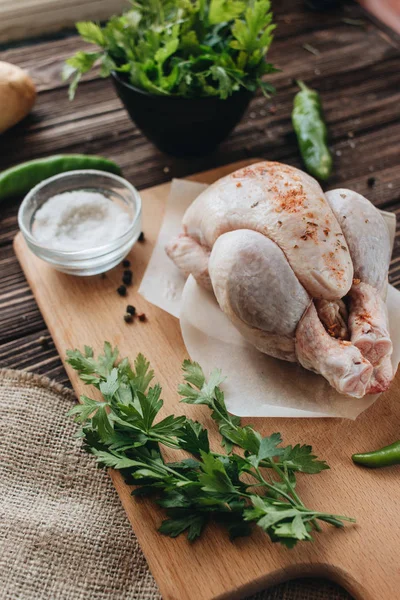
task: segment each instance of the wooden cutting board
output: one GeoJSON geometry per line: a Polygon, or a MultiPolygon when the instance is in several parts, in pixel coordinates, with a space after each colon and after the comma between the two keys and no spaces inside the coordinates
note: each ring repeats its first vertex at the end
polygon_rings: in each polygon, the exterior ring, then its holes
{"type": "MultiPolygon", "coordinates": [[[[327,460],[332,469],[313,476],[299,475],[298,489],[306,504],[313,508],[357,517],[357,525],[340,530],[328,527],[311,543],[304,543],[291,550],[272,544],[264,533],[256,530],[253,536],[231,543],[219,527],[210,527],[200,540],[191,545],[183,536],[173,540],[156,533],[164,513],[147,500],[134,500],[119,474],[111,472],[112,479],[160,589],[164,600],[208,600],[241,598],[283,580],[300,576],[325,576],[338,582],[357,598],[364,600],[394,600],[400,596],[400,563],[398,557],[400,538],[399,495],[399,469],[394,467],[372,472],[353,465],[350,458],[352,453],[386,445],[400,437],[400,380],[399,375],[389,391],[354,422],[340,419],[250,419],[264,436],[279,430],[287,444],[311,443],[318,456],[327,460]]],[[[163,388],[164,413],[187,414],[215,431],[205,408],[179,404],[176,389],[181,379],[181,363],[187,356],[177,319],[149,304],[137,294],[137,290],[157,237],[170,184],[164,184],[143,191],[143,226],[147,242],[135,246],[130,256],[136,278],[127,298],[122,298],[115,292],[121,281],[122,267],[116,268],[105,277],[79,278],[57,272],[30,253],[20,233],[15,237],[15,250],[62,359],[67,349],[89,345],[99,352],[105,339],[119,346],[122,355],[133,359],[139,351],[149,359],[163,388]],[[128,302],[147,315],[147,323],[126,324],[122,318],[128,302]]],[[[208,183],[254,160],[249,160],[195,175],[191,179],[208,183]]],[[[69,366],[65,365],[76,393],[89,392],[69,366]]]]}

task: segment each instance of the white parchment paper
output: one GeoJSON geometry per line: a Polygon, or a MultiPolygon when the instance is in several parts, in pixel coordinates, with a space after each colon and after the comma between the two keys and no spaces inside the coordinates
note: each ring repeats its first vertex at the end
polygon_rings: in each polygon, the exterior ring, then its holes
{"type": "MultiPolygon", "coordinates": [[[[186,281],[172,262],[165,254],[164,247],[170,239],[181,232],[181,223],[185,211],[206,185],[183,180],[173,180],[162,227],[154,250],[139,291],[147,300],[179,318],[184,341],[190,357],[201,364],[206,373],[217,367],[221,369],[227,378],[224,386],[228,411],[240,416],[261,417],[342,417],[354,419],[374,402],[379,395],[366,396],[362,399],[352,399],[337,393],[323,377],[312,373],[295,364],[275,359],[261,353],[248,344],[220,309],[213,295],[200,287],[192,276],[186,281]]],[[[389,285],[387,301],[391,334],[394,347],[392,361],[396,370],[400,360],[400,292],[389,285]]],[[[393,245],[396,221],[394,214],[382,212],[388,224],[393,245]]]]}

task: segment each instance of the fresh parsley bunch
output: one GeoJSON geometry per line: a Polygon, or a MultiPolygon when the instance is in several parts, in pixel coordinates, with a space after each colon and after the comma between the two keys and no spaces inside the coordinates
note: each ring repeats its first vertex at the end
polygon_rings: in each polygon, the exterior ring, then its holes
{"type": "Polygon", "coordinates": [[[185,403],[207,405],[218,427],[225,453],[211,450],[207,431],[201,424],[186,417],[170,415],[160,421],[156,419],[163,404],[160,385],[149,387],[154,374],[145,358],[139,354],[132,368],[127,358],[117,363],[118,351],[105,342],[104,354],[95,359],[91,348],[85,346],[85,351],[68,351],[67,360],[85,382],[99,389],[104,399],[100,402],[85,396],[80,397],[82,404],[75,406],[70,412],[81,425],[80,433],[86,450],[95,456],[100,465],[120,470],[128,483],[137,486],[131,493],[135,496],[152,495],[165,510],[168,518],[161,524],[160,532],[173,538],[186,531],[189,540],[195,540],[211,520],[225,525],[231,538],[250,534],[254,523],[263,529],[274,542],[279,542],[290,548],[299,541],[312,540],[312,530],[320,530],[319,521],[339,527],[352,519],[306,508],[296,491],[296,473],[315,474],[330,467],[312,454],[312,447],[305,445],[283,446],[280,433],[263,438],[252,426],[241,427],[239,418],[228,414],[220,385],[223,379],[219,370],[212,371],[208,382],[199,364],[188,361],[183,362],[184,383],[178,388],[185,403]],[[193,457],[167,463],[162,454],[162,446],[184,451],[193,457]]]}
{"type": "Polygon", "coordinates": [[[107,78],[114,71],[124,74],[133,85],[154,94],[190,97],[217,96],[223,100],[242,87],[253,92],[260,87],[266,94],[273,91],[273,87],[262,79],[263,75],[276,71],[272,65],[266,62],[265,57],[273,38],[272,33],[274,29],[269,0],[133,0],[131,9],[122,15],[112,17],[103,28],[94,22],[77,22],[77,30],[85,41],[95,44],[99,49],[93,52],[78,52],[66,62],[63,75],[65,79],[72,78],[69,97],[73,98],[81,76],[92,68],[96,62],[101,64],[100,75],[107,78]]]}

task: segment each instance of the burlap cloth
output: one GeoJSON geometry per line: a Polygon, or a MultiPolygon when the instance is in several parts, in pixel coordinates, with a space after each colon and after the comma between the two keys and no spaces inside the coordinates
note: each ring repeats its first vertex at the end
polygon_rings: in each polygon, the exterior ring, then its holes
{"type": "MultiPolygon", "coordinates": [[[[80,442],[73,437],[77,427],[65,415],[75,400],[71,391],[46,378],[23,372],[0,369],[0,600],[155,600],[161,597],[115,491],[107,474],[95,468],[93,461],[80,450],[80,442]]],[[[320,580],[303,580],[284,584],[254,596],[252,600],[349,600],[349,596],[331,583],[320,580]]]]}

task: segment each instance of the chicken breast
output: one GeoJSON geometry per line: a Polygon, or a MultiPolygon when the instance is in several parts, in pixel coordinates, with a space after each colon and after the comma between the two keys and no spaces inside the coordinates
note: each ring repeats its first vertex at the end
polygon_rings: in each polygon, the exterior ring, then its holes
{"type": "Polygon", "coordinates": [[[293,167],[273,162],[262,162],[239,170],[213,184],[198,197],[188,209],[183,220],[184,233],[190,236],[201,245],[211,249],[219,236],[230,231],[241,229],[249,229],[260,233],[274,241],[284,253],[297,278],[313,298],[340,299],[349,291],[353,278],[353,268],[348,248],[342,232],[320,186],[312,177],[293,167]]]}

